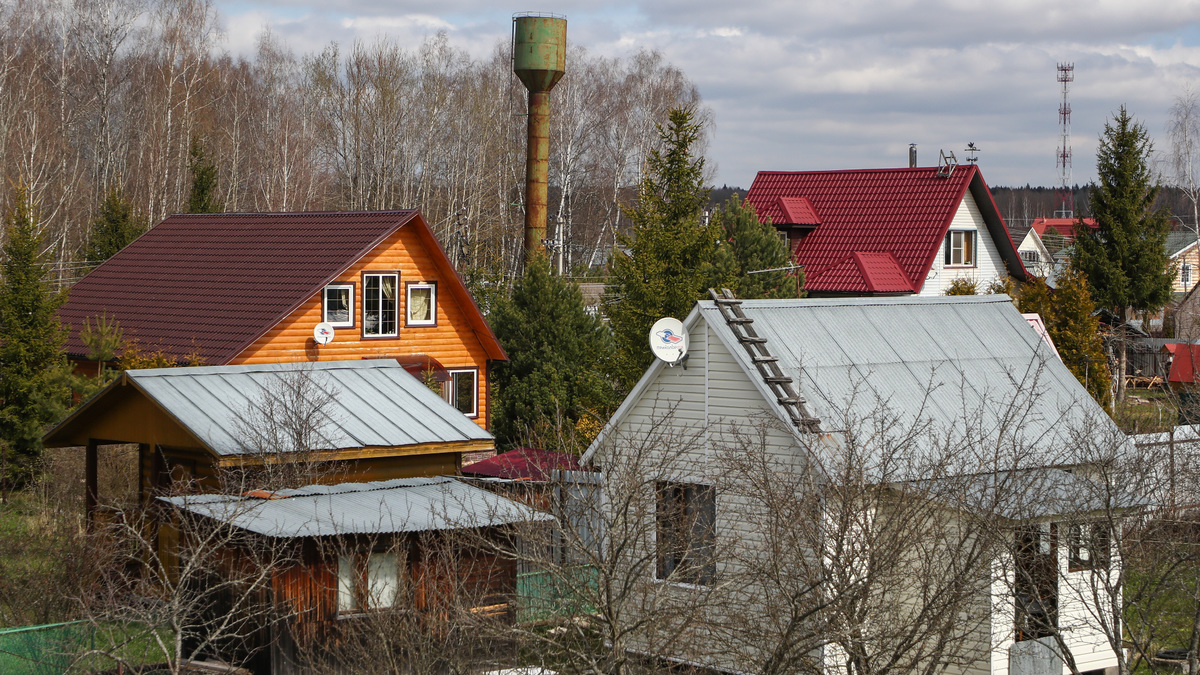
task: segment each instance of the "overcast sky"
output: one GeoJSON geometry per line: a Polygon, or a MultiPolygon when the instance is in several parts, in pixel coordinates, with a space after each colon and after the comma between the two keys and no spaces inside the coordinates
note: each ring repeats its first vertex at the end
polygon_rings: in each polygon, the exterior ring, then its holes
{"type": "Polygon", "coordinates": [[[920,165],[935,164],[939,149],[953,150],[962,162],[968,141],[981,148],[979,163],[990,185],[1056,185],[1057,110],[1061,97],[1055,63],[1074,62],[1076,79],[1071,88],[1074,183],[1093,181],[1096,140],[1107,117],[1124,102],[1166,150],[1165,125],[1172,102],[1190,82],[1200,90],[1200,0],[1050,0],[941,0],[929,3],[910,0],[664,0],[640,3],[566,0],[553,5],[500,7],[485,0],[257,0],[253,2],[218,0],[229,51],[250,55],[258,32],[267,24],[298,53],[313,52],[332,40],[344,43],[385,33],[403,43],[445,30],[452,43],[482,58],[509,35],[512,12],[533,10],[567,15],[569,41],[600,55],[621,56],[643,47],[657,49],[695,81],[717,120],[709,156],[717,167],[716,183],[748,187],[758,170],[800,170],[906,166],[908,143],[917,143],[920,165]]]}

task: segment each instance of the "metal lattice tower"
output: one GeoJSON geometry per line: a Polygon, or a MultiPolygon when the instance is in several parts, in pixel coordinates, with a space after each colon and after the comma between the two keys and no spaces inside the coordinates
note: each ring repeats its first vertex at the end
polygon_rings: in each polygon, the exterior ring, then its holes
{"type": "Polygon", "coordinates": [[[1070,140],[1070,125],[1071,109],[1069,101],[1069,87],[1074,78],[1073,71],[1073,63],[1059,63],[1057,67],[1057,79],[1062,89],[1062,101],[1059,108],[1059,124],[1061,141],[1057,151],[1056,165],[1059,171],[1060,185],[1056,192],[1055,199],[1056,209],[1054,214],[1056,218],[1074,218],[1074,202],[1071,184],[1072,176],[1072,152],[1070,140]]]}

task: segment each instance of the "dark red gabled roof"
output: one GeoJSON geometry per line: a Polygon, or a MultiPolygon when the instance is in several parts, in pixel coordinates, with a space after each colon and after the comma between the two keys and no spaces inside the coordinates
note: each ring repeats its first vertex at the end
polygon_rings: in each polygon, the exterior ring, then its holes
{"type": "Polygon", "coordinates": [[[796,261],[805,268],[807,290],[833,293],[904,292],[894,270],[874,254],[889,254],[912,292],[920,292],[956,211],[969,189],[973,194],[989,230],[1013,276],[1024,280],[1025,270],[977,167],[963,164],[947,177],[938,177],[936,167],[914,168],[792,172],[760,171],[746,197],[761,219],[780,224],[788,224],[790,216],[782,206],[781,198],[806,198],[819,218],[821,223],[800,241],[795,252],[796,261]],[[867,261],[878,268],[876,280],[890,291],[863,291],[869,285],[861,270],[862,261],[851,259],[855,253],[870,254],[867,261]]]}
{"type": "Polygon", "coordinates": [[[1177,344],[1175,347],[1168,377],[1168,382],[1172,383],[1193,385],[1200,381],[1197,372],[1200,368],[1200,345],[1184,344],[1177,344]]]}
{"type": "MultiPolygon", "coordinates": [[[[66,348],[71,355],[84,356],[88,352],[78,335],[86,320],[103,314],[116,318],[126,339],[137,339],[144,350],[159,350],[178,358],[195,355],[211,366],[228,363],[252,342],[316,295],[320,289],[403,226],[418,227],[426,238],[435,262],[448,270],[448,292],[466,297],[465,313],[479,313],[417,210],[352,212],[182,214],[170,216],[76,283],[58,314],[64,325],[70,327],[66,348]]],[[[492,359],[505,357],[481,314],[472,325],[492,359]]]]}

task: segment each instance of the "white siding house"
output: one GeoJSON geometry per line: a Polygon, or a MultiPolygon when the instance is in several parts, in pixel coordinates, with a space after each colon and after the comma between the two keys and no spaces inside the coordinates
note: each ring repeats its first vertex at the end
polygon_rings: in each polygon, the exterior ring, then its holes
{"type": "MultiPolygon", "coordinates": [[[[631,641],[631,648],[663,658],[728,672],[763,672],[779,596],[769,579],[744,576],[764,550],[775,551],[789,533],[818,532],[801,560],[785,560],[780,569],[804,569],[815,560],[822,564],[821,598],[846,598],[857,574],[866,575],[883,555],[892,579],[855,601],[875,604],[876,627],[924,622],[954,636],[938,649],[923,643],[906,648],[897,671],[944,659],[946,672],[990,675],[1061,675],[1061,657],[1054,671],[1030,669],[1018,636],[1013,551],[1021,529],[1057,521],[1045,491],[1077,492],[1084,478],[1046,466],[1069,461],[1061,451],[1080,430],[1090,430],[1098,442],[1125,438],[1003,295],[966,297],[856,298],[740,302],[750,333],[729,322],[715,301],[701,301],[683,323],[690,336],[689,359],[681,365],[654,362],[582,458],[603,470],[637,445],[670,460],[645,462],[647,492],[669,490],[696,510],[711,509],[711,521],[700,536],[694,519],[688,527],[693,536],[710,537],[711,571],[683,580],[660,571],[646,587],[677,588],[681,598],[701,591],[723,599],[703,614],[712,623],[690,633],[709,638],[667,644],[631,641]],[[973,512],[995,497],[998,484],[1025,486],[1008,497],[1024,506],[1005,506],[994,514],[1005,526],[978,530],[973,512]],[[763,497],[777,484],[790,496],[821,495],[812,521],[775,507],[763,497]],[[785,403],[755,360],[774,362],[804,403],[785,403]],[[946,604],[948,616],[929,616],[941,601],[931,578],[955,579],[962,596],[946,604]],[[876,499],[847,526],[832,526],[869,494],[876,499]],[[645,441],[647,433],[692,440],[690,448],[645,441]],[[730,614],[739,640],[718,639],[730,614]],[[843,489],[850,475],[863,481],[855,497],[843,489]],[[763,468],[757,473],[730,469],[741,461],[763,468]],[[902,514],[909,529],[889,530],[898,519],[902,514]],[[965,568],[950,576],[951,560],[965,568]],[[904,551],[883,550],[891,540],[904,551]]],[[[1060,633],[1082,671],[1114,667],[1115,657],[1078,594],[1067,593],[1071,584],[1086,582],[1090,571],[1068,572],[1062,545],[1055,554],[1063,591],[1057,597],[1060,633]]],[[[831,609],[812,615],[794,639],[830,674],[845,672],[847,616],[831,609]]],[[[661,520],[655,540],[641,544],[667,550],[661,520]]],[[[963,205],[961,228],[974,224],[971,206],[963,205]]]]}

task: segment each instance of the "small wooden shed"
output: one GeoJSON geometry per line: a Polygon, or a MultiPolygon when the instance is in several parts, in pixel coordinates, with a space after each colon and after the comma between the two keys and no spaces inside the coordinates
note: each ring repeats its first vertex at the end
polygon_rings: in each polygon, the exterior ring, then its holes
{"type": "Polygon", "coordinates": [[[46,447],[86,446],[86,502],[90,519],[94,514],[98,498],[97,478],[98,450],[102,445],[135,444],[139,446],[138,491],[143,505],[155,496],[175,491],[184,485],[193,491],[217,492],[222,471],[264,464],[320,461],[337,470],[326,472],[328,481],[368,481],[459,473],[463,453],[491,450],[495,445],[491,435],[406,371],[399,362],[384,359],[133,370],[128,371],[82,405],[43,437],[46,447]],[[300,433],[309,447],[299,448],[288,444],[300,433]],[[294,423],[287,419],[305,411],[307,419],[294,423]]]}

